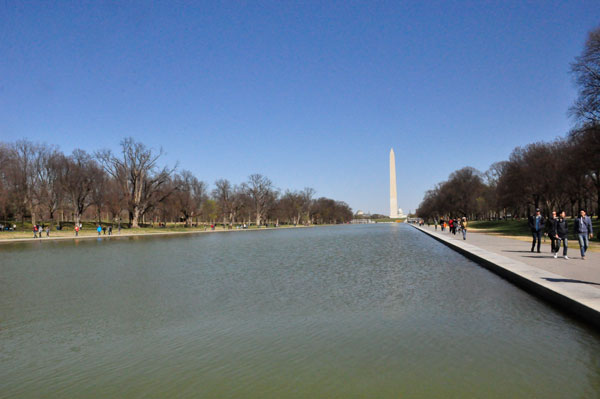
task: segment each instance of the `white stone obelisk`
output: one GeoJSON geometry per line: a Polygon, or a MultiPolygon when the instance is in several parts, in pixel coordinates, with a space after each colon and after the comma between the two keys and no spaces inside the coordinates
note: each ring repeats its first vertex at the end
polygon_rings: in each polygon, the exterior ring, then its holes
{"type": "Polygon", "coordinates": [[[390,194],[390,218],[398,218],[397,192],[396,187],[396,176],[395,155],[392,147],[390,151],[390,194]]]}

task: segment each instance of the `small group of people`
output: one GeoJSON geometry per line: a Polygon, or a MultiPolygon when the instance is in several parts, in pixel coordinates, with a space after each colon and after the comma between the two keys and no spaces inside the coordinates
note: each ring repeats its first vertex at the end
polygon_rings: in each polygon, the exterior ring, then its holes
{"type": "Polygon", "coordinates": [[[112,235],[112,225],[106,226],[103,227],[99,224],[96,229],[99,237],[103,231],[104,236],[105,235],[106,235],[108,231],[108,236],[112,235]]]}
{"type": "Polygon", "coordinates": [[[442,219],[438,221],[434,219],[435,229],[437,231],[438,222],[441,228],[441,231],[445,231],[447,228],[451,234],[456,235],[457,231],[461,232],[464,240],[466,240],[468,222],[466,216],[461,218],[451,218],[446,221],[442,219]]]}
{"type": "Polygon", "coordinates": [[[3,225],[5,224],[0,224],[0,231],[15,231],[16,229],[16,224],[11,224],[3,225]]]}
{"type": "MultiPolygon", "coordinates": [[[[99,237],[102,234],[107,235],[107,232],[109,236],[112,235],[113,228],[112,225],[106,226],[104,226],[104,227],[99,224],[98,223],[96,230],[99,237]]],[[[74,228],[75,234],[75,236],[78,236],[79,232],[82,228],[82,224],[78,224],[76,223],[74,228]]],[[[119,232],[120,234],[121,227],[119,223],[119,232]]]]}
{"type": "Polygon", "coordinates": [[[33,224],[33,234],[34,234],[33,238],[43,238],[43,234],[44,230],[46,234],[46,238],[50,236],[50,226],[47,226],[35,224],[34,226],[33,224]]]}
{"type": "MultiPolygon", "coordinates": [[[[551,248],[554,258],[558,258],[558,253],[562,244],[564,259],[569,259],[568,254],[568,237],[569,227],[565,211],[558,212],[553,211],[550,218],[546,221],[539,208],[535,211],[535,215],[531,215],[528,220],[528,224],[532,234],[533,242],[532,240],[531,253],[537,248],[537,253],[541,253],[541,239],[544,234],[547,234],[551,241],[551,248]]],[[[589,245],[589,240],[593,238],[593,230],[591,218],[586,215],[586,211],[581,209],[578,216],[574,222],[574,234],[577,238],[580,246],[581,259],[586,260],[585,255],[589,245]]]]}

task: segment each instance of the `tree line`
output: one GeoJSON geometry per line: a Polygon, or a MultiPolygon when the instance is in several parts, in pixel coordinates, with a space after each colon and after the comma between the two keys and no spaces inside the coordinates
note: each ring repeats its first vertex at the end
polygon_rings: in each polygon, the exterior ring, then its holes
{"type": "Polygon", "coordinates": [[[44,221],[58,225],[70,222],[78,224],[85,220],[125,222],[134,228],[146,225],[179,222],[188,226],[209,223],[260,225],[266,223],[303,224],[343,223],[352,219],[352,210],[346,203],[327,198],[315,198],[315,190],[309,187],[299,191],[277,189],[268,177],[260,174],[251,174],[246,181],[236,186],[226,179],[218,179],[212,188],[189,171],[161,165],[162,150],[156,151],[129,137],[120,142],[120,152],[115,153],[110,150],[100,150],[91,154],[78,148],[67,156],[55,146],[23,140],[10,143],[0,143],[0,220],[39,223],[44,221]]]}
{"type": "Polygon", "coordinates": [[[540,208],[547,214],[553,210],[565,210],[568,215],[576,215],[578,209],[585,209],[590,214],[600,215],[600,27],[589,33],[583,53],[572,63],[571,69],[578,92],[578,97],[569,112],[576,122],[574,127],[566,136],[550,142],[538,142],[514,149],[507,160],[495,163],[484,173],[468,166],[452,173],[447,180],[439,183],[426,193],[417,211],[418,216],[424,218],[436,218],[452,216],[465,216],[471,219],[491,219],[530,216],[535,208],[540,208]]]}

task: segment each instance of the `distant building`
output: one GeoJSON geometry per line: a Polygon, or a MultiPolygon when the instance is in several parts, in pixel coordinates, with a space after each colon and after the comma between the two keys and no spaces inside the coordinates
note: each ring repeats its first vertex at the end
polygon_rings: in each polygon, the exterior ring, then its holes
{"type": "Polygon", "coordinates": [[[356,213],[356,216],[364,216],[364,212],[362,210],[358,210],[356,213]]]}

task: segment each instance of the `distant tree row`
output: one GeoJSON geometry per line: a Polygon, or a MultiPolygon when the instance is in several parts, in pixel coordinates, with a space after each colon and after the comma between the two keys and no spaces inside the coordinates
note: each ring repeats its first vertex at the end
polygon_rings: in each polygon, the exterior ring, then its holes
{"type": "Polygon", "coordinates": [[[483,219],[527,216],[537,207],[548,213],[552,210],[564,210],[571,215],[575,215],[577,209],[586,209],[589,214],[600,215],[600,28],[590,32],[582,55],[577,57],[571,68],[579,92],[576,102],[570,109],[570,114],[575,118],[576,126],[566,137],[550,142],[541,142],[515,148],[508,160],[493,164],[484,174],[469,166],[452,173],[448,180],[440,183],[426,193],[417,211],[418,216],[425,218],[435,218],[453,216],[466,216],[472,219],[483,219]]]}
{"type": "Polygon", "coordinates": [[[21,221],[30,220],[33,224],[45,221],[54,224],[69,222],[79,223],[83,220],[127,221],[131,227],[158,223],[181,222],[188,226],[200,223],[247,224],[283,223],[302,224],[343,223],[352,219],[352,211],[346,203],[326,198],[314,198],[315,191],[309,187],[299,192],[287,190],[281,193],[265,175],[253,174],[242,184],[234,185],[225,179],[216,180],[213,190],[189,171],[160,165],[162,151],[155,151],[129,138],[122,140],[120,153],[103,150],[90,154],[78,149],[68,156],[54,146],[22,140],[12,143],[0,143],[0,221],[21,221]]]}
{"type": "Polygon", "coordinates": [[[535,208],[542,208],[547,215],[552,210],[564,210],[570,215],[576,215],[578,209],[586,209],[589,214],[598,214],[600,190],[600,131],[579,130],[571,133],[568,137],[549,142],[534,143],[522,148],[518,147],[514,150],[507,161],[494,163],[489,170],[483,173],[471,167],[466,167],[452,173],[447,180],[438,184],[431,190],[427,191],[417,211],[418,216],[426,219],[444,217],[465,216],[471,219],[494,219],[508,217],[524,217],[530,215],[535,208]]]}

